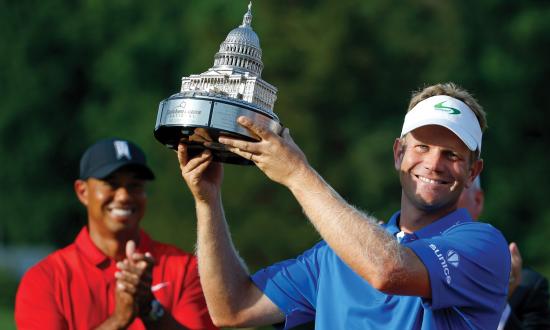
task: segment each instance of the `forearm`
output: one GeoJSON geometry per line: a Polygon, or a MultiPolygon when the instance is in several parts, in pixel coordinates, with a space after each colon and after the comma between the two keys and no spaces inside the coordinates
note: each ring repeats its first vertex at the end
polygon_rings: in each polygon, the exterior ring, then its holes
{"type": "Polygon", "coordinates": [[[258,299],[259,291],[250,281],[249,274],[232,243],[221,204],[221,196],[217,196],[214,200],[207,202],[196,201],[196,207],[198,226],[197,241],[197,252],[199,264],[199,271],[201,282],[211,317],[217,325],[238,323],[240,312],[254,299],[258,299]]]}
{"type": "Polygon", "coordinates": [[[289,182],[288,187],[302,207],[305,213],[322,237],[336,253],[342,259],[356,272],[376,287],[383,289],[388,285],[392,285],[386,281],[391,278],[402,276],[398,273],[405,268],[407,254],[413,252],[400,246],[395,239],[380,226],[374,218],[368,216],[348,203],[323,180],[321,176],[310,167],[306,166],[295,176],[289,182]]]}
{"type": "Polygon", "coordinates": [[[96,328],[94,329],[97,330],[115,330],[126,329],[129,324],[123,321],[118,318],[113,314],[108,318],[100,325],[96,328]]]}

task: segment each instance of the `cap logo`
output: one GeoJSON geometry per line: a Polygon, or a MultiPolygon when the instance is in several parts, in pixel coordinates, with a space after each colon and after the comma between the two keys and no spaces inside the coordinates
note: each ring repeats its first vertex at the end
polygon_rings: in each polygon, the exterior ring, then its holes
{"type": "Polygon", "coordinates": [[[460,110],[457,109],[452,107],[444,106],[443,104],[448,101],[443,101],[434,105],[434,109],[437,110],[444,111],[452,115],[457,115],[461,113],[460,110]]]}
{"type": "Polygon", "coordinates": [[[128,143],[125,141],[114,141],[114,145],[116,153],[116,157],[118,161],[119,160],[125,157],[129,160],[133,159],[132,158],[130,154],[128,143]]]}

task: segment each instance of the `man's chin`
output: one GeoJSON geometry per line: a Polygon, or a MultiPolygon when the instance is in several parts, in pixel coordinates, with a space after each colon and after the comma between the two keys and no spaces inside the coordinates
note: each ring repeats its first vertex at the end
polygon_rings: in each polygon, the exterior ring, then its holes
{"type": "Polygon", "coordinates": [[[135,219],[129,218],[124,218],[116,217],[118,218],[114,218],[110,219],[110,226],[111,230],[116,231],[128,230],[137,226],[137,223],[135,219]]]}
{"type": "Polygon", "coordinates": [[[422,200],[420,199],[415,201],[415,205],[416,207],[424,212],[429,213],[434,213],[439,212],[443,210],[452,208],[456,203],[452,203],[447,201],[433,200],[422,200]]]}
{"type": "Polygon", "coordinates": [[[441,205],[437,204],[428,204],[424,203],[422,204],[418,204],[417,207],[421,210],[428,213],[434,213],[442,209],[441,205]]]}

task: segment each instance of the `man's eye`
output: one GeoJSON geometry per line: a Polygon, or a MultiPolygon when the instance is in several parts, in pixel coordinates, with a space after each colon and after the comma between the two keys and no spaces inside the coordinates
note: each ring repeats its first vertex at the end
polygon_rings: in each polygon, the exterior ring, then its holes
{"type": "Polygon", "coordinates": [[[421,152],[425,152],[429,150],[429,147],[425,145],[417,145],[416,148],[417,151],[421,152]]]}
{"type": "Polygon", "coordinates": [[[111,189],[115,187],[115,183],[113,182],[108,181],[104,181],[103,184],[103,185],[105,188],[109,188],[111,189]]]}
{"type": "Polygon", "coordinates": [[[460,159],[459,155],[458,155],[455,153],[449,152],[448,154],[448,158],[451,160],[456,161],[454,160],[458,160],[460,159]]]}
{"type": "Polygon", "coordinates": [[[128,189],[132,191],[142,191],[144,189],[144,185],[139,183],[134,183],[136,184],[132,184],[128,185],[128,189]]]}

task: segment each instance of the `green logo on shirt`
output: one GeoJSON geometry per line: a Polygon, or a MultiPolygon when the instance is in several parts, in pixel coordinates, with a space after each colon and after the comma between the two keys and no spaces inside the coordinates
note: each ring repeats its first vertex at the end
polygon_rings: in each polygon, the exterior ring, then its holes
{"type": "Polygon", "coordinates": [[[435,109],[437,110],[444,111],[450,114],[455,115],[462,113],[458,110],[458,109],[450,107],[445,106],[442,104],[446,102],[447,101],[442,101],[434,106],[435,109]]]}

